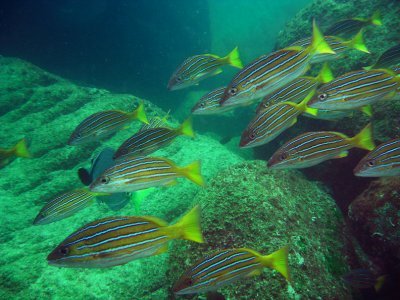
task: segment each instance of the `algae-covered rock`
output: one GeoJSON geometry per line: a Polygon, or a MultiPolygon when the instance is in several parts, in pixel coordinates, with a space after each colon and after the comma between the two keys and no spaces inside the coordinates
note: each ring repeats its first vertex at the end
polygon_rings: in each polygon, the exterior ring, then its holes
{"type": "Polygon", "coordinates": [[[220,291],[228,299],[346,299],[349,295],[342,282],[341,277],[347,270],[344,254],[344,244],[342,232],[343,220],[341,214],[332,198],[313,182],[309,182],[297,171],[285,171],[273,172],[266,169],[264,161],[249,161],[234,166],[219,173],[209,184],[207,188],[199,192],[194,199],[195,204],[200,204],[202,208],[202,226],[207,245],[176,243],[170,254],[170,269],[168,273],[172,285],[184,271],[199,259],[216,250],[243,247],[251,248],[263,254],[269,254],[286,245],[290,245],[289,263],[293,281],[289,285],[279,273],[267,270],[261,275],[224,287],[220,291]]]}

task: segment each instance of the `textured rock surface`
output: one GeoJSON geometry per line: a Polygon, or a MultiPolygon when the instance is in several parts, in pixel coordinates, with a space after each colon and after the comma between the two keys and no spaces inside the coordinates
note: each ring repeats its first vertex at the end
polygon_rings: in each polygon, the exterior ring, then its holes
{"type": "Polygon", "coordinates": [[[172,283],[192,264],[214,250],[238,247],[247,247],[268,255],[286,244],[290,245],[289,264],[293,279],[292,284],[288,286],[282,276],[270,270],[266,270],[262,275],[222,288],[221,293],[228,299],[345,299],[350,296],[339,278],[347,271],[344,254],[344,242],[342,238],[342,217],[333,200],[314,183],[308,181],[297,171],[272,172],[267,170],[263,161],[250,161],[233,166],[214,177],[207,188],[199,192],[193,202],[201,204],[203,217],[202,224],[207,244],[201,245],[178,243],[174,244],[174,251],[170,252],[171,266],[168,277],[172,283]]]}

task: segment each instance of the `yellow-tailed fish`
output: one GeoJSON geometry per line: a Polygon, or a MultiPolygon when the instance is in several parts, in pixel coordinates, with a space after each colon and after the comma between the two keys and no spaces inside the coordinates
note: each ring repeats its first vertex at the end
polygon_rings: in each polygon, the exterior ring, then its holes
{"type": "Polygon", "coordinates": [[[303,76],[299,77],[272,93],[269,94],[263,98],[263,99],[257,107],[256,112],[257,114],[264,110],[270,106],[282,102],[291,102],[298,103],[302,101],[311,91],[316,89],[321,83],[325,83],[329,82],[334,79],[332,72],[327,64],[324,64],[319,73],[317,77],[303,76]]]}
{"type": "Polygon", "coordinates": [[[334,36],[344,34],[353,34],[359,31],[364,27],[368,25],[372,25],[381,26],[382,24],[380,12],[376,10],[370,18],[354,18],[342,20],[335,23],[326,30],[324,31],[326,35],[334,36]]]}
{"type": "Polygon", "coordinates": [[[283,169],[304,168],[313,166],[330,159],[347,157],[348,153],[348,150],[355,147],[367,150],[371,150],[375,148],[372,136],[372,131],[371,124],[368,124],[361,132],[354,137],[350,138],[343,134],[338,132],[325,131],[313,132],[307,132],[296,137],[287,142],[278,149],[269,160],[267,166],[272,169],[283,169]]]}
{"type": "Polygon", "coordinates": [[[200,162],[196,161],[185,167],[178,167],[169,159],[157,157],[128,157],[117,161],[114,166],[104,171],[90,186],[90,190],[97,192],[131,192],[156,186],[167,186],[175,184],[178,177],[184,177],[201,186],[206,185],[200,171],[200,162]]]}
{"type": "Polygon", "coordinates": [[[85,208],[93,203],[96,196],[106,196],[111,194],[101,193],[97,193],[89,191],[85,188],[83,188],[63,193],[57,196],[53,199],[48,202],[41,210],[35,219],[33,223],[34,225],[45,224],[51,223],[68,217],[85,208]]]}
{"type": "Polygon", "coordinates": [[[190,117],[182,123],[180,127],[174,129],[166,127],[165,125],[157,126],[153,128],[149,128],[140,131],[135,134],[124,142],[118,149],[114,155],[114,159],[120,159],[124,157],[131,156],[144,156],[152,153],[163,147],[169,145],[177,137],[181,135],[192,137],[194,137],[194,133],[192,127],[192,122],[190,117]]]}
{"type": "Polygon", "coordinates": [[[168,90],[177,90],[181,89],[198,84],[198,82],[208,77],[221,73],[222,71],[221,67],[225,65],[230,65],[234,67],[241,68],[243,67],[239,55],[238,48],[236,47],[226,56],[222,58],[212,54],[205,54],[193,56],[186,59],[177,69],[173,74],[170,79],[168,85],[168,90]]]}
{"type": "Polygon", "coordinates": [[[76,145],[95,140],[114,133],[119,130],[129,127],[129,123],[133,120],[137,119],[144,123],[148,122],[145,112],[143,103],[140,103],[138,107],[134,111],[129,113],[117,110],[103,111],[93,114],[80,123],[73,132],[70,137],[68,143],[70,145],[76,145]]]}
{"type": "Polygon", "coordinates": [[[50,265],[61,267],[100,268],[116,266],[124,264],[135,259],[156,255],[164,252],[168,250],[168,242],[175,239],[182,239],[202,243],[203,239],[200,227],[200,210],[198,205],[185,215],[175,225],[169,225],[163,220],[155,217],[139,216],[122,216],[110,217],[102,219],[89,223],[73,233],[62,242],[48,255],[47,260],[50,265]]]}
{"type": "Polygon", "coordinates": [[[380,145],[373,150],[362,159],[354,169],[354,175],[362,177],[373,177],[396,176],[400,176],[400,139],[398,138],[386,142],[380,145]]]}
{"type": "Polygon", "coordinates": [[[246,148],[258,146],[265,144],[271,141],[284,131],[295,124],[299,115],[305,112],[310,114],[317,115],[317,110],[307,107],[307,103],[316,91],[314,89],[301,103],[297,104],[292,102],[282,102],[271,106],[257,115],[250,123],[241,135],[240,146],[242,148],[246,148]]]}
{"type": "MultiPolygon", "coordinates": [[[[359,33],[350,40],[345,40],[339,37],[335,36],[324,36],[325,40],[331,48],[335,53],[334,54],[330,53],[323,53],[314,55],[311,60],[311,63],[317,63],[340,58],[344,55],[347,50],[352,49],[358,50],[365,53],[370,53],[367,48],[363,40],[363,32],[362,29],[359,33]]],[[[295,46],[308,47],[311,43],[311,39],[312,38],[308,37],[295,42],[290,46],[295,46]]]]}
{"type": "Polygon", "coordinates": [[[271,93],[305,73],[309,68],[312,57],[319,53],[335,53],[325,41],[314,20],[313,25],[313,34],[312,43],[306,48],[299,46],[295,46],[282,49],[271,54],[260,57],[243,68],[232,80],[227,87],[221,99],[220,105],[225,106],[236,106],[249,104],[271,93]]]}
{"type": "Polygon", "coordinates": [[[216,251],[195,263],[176,283],[173,288],[174,293],[179,295],[188,294],[203,293],[215,290],[221,287],[247,277],[255,276],[261,274],[264,268],[272,268],[281,274],[286,280],[290,281],[290,275],[288,265],[288,248],[287,246],[269,255],[263,255],[253,250],[246,248],[240,248],[216,251]]]}
{"type": "Polygon", "coordinates": [[[222,107],[220,104],[221,98],[226,88],[224,85],[224,87],[220,87],[213,90],[201,97],[200,99],[195,105],[192,109],[192,114],[201,115],[207,115],[218,114],[223,113],[232,109],[234,109],[234,107],[222,107]]]}
{"type": "Polygon", "coordinates": [[[380,55],[376,62],[373,65],[363,68],[367,70],[371,69],[384,68],[389,68],[392,66],[400,63],[400,44],[398,44],[388,49],[380,55]]]}
{"type": "Polygon", "coordinates": [[[2,148],[0,148],[0,168],[5,166],[11,162],[15,157],[30,158],[31,158],[31,155],[28,149],[27,144],[25,139],[21,139],[14,147],[8,149],[2,148]]]}
{"type": "Polygon", "coordinates": [[[350,110],[359,109],[367,105],[372,104],[382,99],[388,99],[394,97],[400,85],[400,76],[391,70],[381,69],[373,69],[369,70],[365,70],[353,71],[342,75],[318,88],[317,92],[308,104],[311,107],[328,110],[350,110]]]}

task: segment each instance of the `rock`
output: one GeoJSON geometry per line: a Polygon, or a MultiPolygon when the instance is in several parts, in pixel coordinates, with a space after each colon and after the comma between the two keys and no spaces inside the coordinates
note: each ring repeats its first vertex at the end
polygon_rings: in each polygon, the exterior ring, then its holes
{"type": "Polygon", "coordinates": [[[230,285],[218,290],[228,299],[347,299],[349,295],[340,278],[347,270],[344,252],[344,242],[342,233],[343,219],[333,199],[314,183],[308,181],[297,171],[286,171],[274,172],[266,169],[264,161],[249,161],[238,164],[218,173],[204,190],[200,191],[194,199],[194,204],[200,204],[202,208],[202,227],[207,244],[195,244],[176,242],[170,250],[170,268],[168,274],[172,286],[184,271],[199,259],[218,249],[247,247],[268,255],[286,244],[290,245],[289,263],[293,281],[288,285],[280,274],[268,269],[260,276],[230,285]]]}

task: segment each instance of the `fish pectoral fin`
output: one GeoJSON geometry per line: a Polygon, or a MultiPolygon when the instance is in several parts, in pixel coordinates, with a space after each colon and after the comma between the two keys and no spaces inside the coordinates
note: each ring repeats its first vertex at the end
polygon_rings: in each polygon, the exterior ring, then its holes
{"type": "Polygon", "coordinates": [[[177,180],[174,180],[169,182],[164,184],[164,186],[169,186],[167,187],[175,186],[179,183],[178,182],[177,180]]]}
{"type": "Polygon", "coordinates": [[[156,255],[161,254],[167,251],[168,249],[168,244],[166,243],[160,247],[157,251],[152,254],[153,256],[156,255]]]}
{"type": "Polygon", "coordinates": [[[333,158],[338,159],[343,158],[348,156],[348,151],[344,151],[340,153],[336,156],[333,158]]]}
{"type": "Polygon", "coordinates": [[[216,75],[221,73],[222,71],[222,69],[220,68],[216,69],[212,74],[212,75],[216,75]]]}
{"type": "Polygon", "coordinates": [[[247,274],[246,277],[251,277],[260,275],[262,273],[262,269],[257,269],[247,274]]]}

